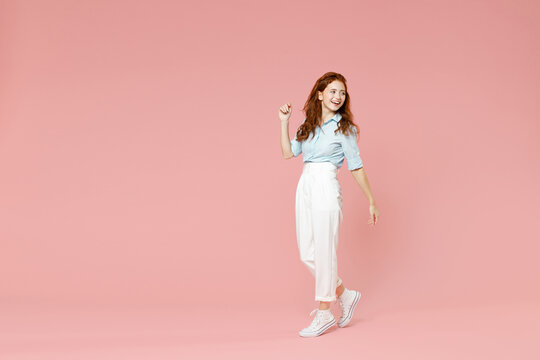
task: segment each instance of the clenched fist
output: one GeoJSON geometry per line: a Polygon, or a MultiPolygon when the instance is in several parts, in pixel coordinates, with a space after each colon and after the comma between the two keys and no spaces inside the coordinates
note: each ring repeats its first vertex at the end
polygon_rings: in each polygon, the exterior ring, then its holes
{"type": "Polygon", "coordinates": [[[281,121],[288,121],[290,117],[292,112],[292,108],[290,103],[289,103],[282,105],[279,110],[279,117],[281,121]]]}

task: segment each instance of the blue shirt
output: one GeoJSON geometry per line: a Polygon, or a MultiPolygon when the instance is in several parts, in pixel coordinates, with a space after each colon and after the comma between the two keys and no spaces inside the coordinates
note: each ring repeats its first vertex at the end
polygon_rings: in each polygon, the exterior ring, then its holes
{"type": "Polygon", "coordinates": [[[331,119],[315,129],[315,134],[310,134],[309,138],[301,142],[297,141],[296,136],[291,142],[291,149],[295,158],[301,153],[303,154],[303,162],[331,162],[339,168],[341,167],[345,157],[347,160],[347,166],[349,170],[354,170],[363,167],[363,163],[361,158],[356,140],[356,129],[352,127],[352,134],[347,136],[340,132],[334,133],[337,128],[338,123],[342,117],[341,113],[337,113],[331,119]]]}

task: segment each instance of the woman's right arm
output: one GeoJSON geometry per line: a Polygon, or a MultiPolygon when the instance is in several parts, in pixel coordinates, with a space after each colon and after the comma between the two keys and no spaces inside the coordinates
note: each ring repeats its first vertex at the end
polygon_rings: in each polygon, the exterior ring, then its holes
{"type": "Polygon", "coordinates": [[[286,159],[292,158],[294,156],[292,150],[291,146],[291,142],[289,138],[289,125],[288,120],[284,120],[286,121],[281,121],[281,145],[283,157],[286,159]]]}
{"type": "Polygon", "coordinates": [[[281,146],[283,158],[288,159],[293,157],[294,155],[292,151],[290,138],[289,137],[289,120],[291,113],[291,107],[290,103],[281,106],[279,112],[279,116],[281,124],[281,146]]]}

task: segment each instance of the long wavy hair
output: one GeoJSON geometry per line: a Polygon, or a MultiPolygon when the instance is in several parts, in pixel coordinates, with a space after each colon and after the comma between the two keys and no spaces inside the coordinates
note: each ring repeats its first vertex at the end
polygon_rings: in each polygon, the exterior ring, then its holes
{"type": "Polygon", "coordinates": [[[347,85],[345,77],[339,73],[331,72],[327,72],[317,80],[312,89],[304,106],[303,110],[306,116],[304,123],[300,126],[296,134],[297,141],[303,141],[309,138],[310,134],[314,135],[316,127],[319,126],[322,113],[322,109],[321,100],[318,99],[318,91],[323,92],[329,84],[336,80],[341,81],[345,87],[346,96],[344,102],[337,112],[341,114],[342,118],[338,123],[338,127],[334,133],[341,132],[345,135],[350,135],[353,128],[354,128],[358,134],[358,126],[353,121],[353,116],[350,110],[350,96],[347,90],[347,85]]]}

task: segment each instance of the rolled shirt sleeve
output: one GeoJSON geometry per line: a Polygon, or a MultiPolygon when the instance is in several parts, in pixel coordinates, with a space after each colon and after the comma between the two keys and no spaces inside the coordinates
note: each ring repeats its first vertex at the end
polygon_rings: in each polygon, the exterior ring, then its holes
{"type": "Polygon", "coordinates": [[[291,149],[294,156],[295,157],[297,157],[302,151],[302,143],[296,140],[296,134],[293,140],[291,140],[291,149]]]}
{"type": "Polygon", "coordinates": [[[352,135],[343,135],[341,143],[344,154],[347,161],[347,166],[349,170],[353,170],[358,169],[363,167],[363,162],[360,156],[358,145],[356,139],[356,135],[357,133],[355,128],[352,128],[352,135]]]}

